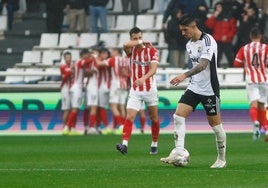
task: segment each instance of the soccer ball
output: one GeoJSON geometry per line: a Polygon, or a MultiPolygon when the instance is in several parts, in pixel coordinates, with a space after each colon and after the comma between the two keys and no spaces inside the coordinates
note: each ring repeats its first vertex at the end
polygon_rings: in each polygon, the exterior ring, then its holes
{"type": "Polygon", "coordinates": [[[187,149],[184,148],[183,151],[178,152],[175,147],[171,152],[174,156],[175,154],[175,158],[176,158],[174,162],[172,164],[177,167],[183,167],[187,165],[189,163],[190,159],[190,155],[187,149]]]}

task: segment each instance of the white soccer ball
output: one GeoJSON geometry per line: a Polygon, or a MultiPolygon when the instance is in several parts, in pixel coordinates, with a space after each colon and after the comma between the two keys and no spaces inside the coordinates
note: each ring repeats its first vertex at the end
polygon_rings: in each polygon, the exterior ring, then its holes
{"type": "Polygon", "coordinates": [[[187,165],[189,163],[190,159],[190,155],[187,149],[184,148],[182,151],[177,151],[175,147],[174,149],[170,152],[174,154],[176,159],[174,163],[173,161],[173,165],[177,167],[183,167],[187,165]]]}

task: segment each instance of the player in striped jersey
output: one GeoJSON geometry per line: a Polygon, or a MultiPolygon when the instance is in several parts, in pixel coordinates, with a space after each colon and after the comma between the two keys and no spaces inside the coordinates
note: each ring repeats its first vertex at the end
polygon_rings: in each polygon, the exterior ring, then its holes
{"type": "Polygon", "coordinates": [[[129,96],[127,103],[127,112],[123,127],[122,144],[117,144],[115,148],[123,154],[127,153],[128,142],[130,138],[132,131],[133,122],[138,112],[141,108],[143,100],[148,108],[149,115],[152,125],[151,124],[152,138],[151,149],[150,154],[157,154],[158,150],[157,151],[159,132],[158,105],[158,99],[156,81],[154,75],[156,73],[157,67],[159,63],[158,58],[158,53],[156,49],[152,45],[150,42],[143,40],[142,35],[142,31],[137,27],[135,27],[130,30],[130,41],[124,43],[123,48],[126,54],[130,58],[131,76],[130,78],[131,82],[131,86],[129,96]]]}
{"type": "Polygon", "coordinates": [[[218,154],[216,162],[210,168],[224,168],[226,164],[225,154],[226,150],[226,135],[221,122],[219,98],[220,93],[219,88],[219,84],[217,76],[217,44],[211,35],[201,32],[197,26],[196,19],[193,15],[186,14],[182,16],[179,22],[179,26],[183,36],[189,40],[186,45],[186,49],[193,66],[193,68],[186,72],[177,76],[170,81],[172,85],[176,86],[190,76],[191,78],[190,82],[185,92],[181,97],[178,103],[177,108],[173,116],[174,120],[174,129],[175,147],[168,157],[159,159],[163,162],[173,164],[177,159],[177,155],[184,150],[185,132],[186,127],[185,124],[185,120],[195,109],[198,104],[201,103],[206,111],[207,119],[215,134],[217,150],[218,154]]]}
{"type": "MultiPolygon", "coordinates": [[[[63,125],[66,125],[67,120],[69,113],[71,109],[71,101],[70,92],[71,76],[72,56],[70,52],[65,52],[63,56],[64,58],[64,64],[61,64],[60,68],[61,76],[62,80],[60,88],[61,88],[61,108],[63,111],[63,125]]],[[[68,130],[68,127],[64,128],[68,130]]]]}
{"type": "Polygon", "coordinates": [[[260,125],[266,130],[265,134],[266,136],[265,141],[268,141],[268,124],[266,116],[266,112],[265,103],[267,103],[268,89],[268,85],[267,81],[268,77],[267,71],[268,51],[268,46],[260,42],[262,37],[261,32],[257,27],[251,28],[250,36],[251,42],[241,47],[238,52],[235,59],[234,63],[234,67],[244,67],[246,76],[246,87],[249,103],[250,101],[250,109],[249,113],[254,125],[253,130],[253,140],[256,140],[260,138],[260,125]]]}

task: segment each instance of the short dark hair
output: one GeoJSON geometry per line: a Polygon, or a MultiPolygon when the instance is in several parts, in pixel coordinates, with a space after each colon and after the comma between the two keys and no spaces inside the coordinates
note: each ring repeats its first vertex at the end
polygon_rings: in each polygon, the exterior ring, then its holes
{"type": "Polygon", "coordinates": [[[140,28],[136,27],[135,27],[131,29],[129,33],[131,38],[132,34],[136,34],[140,32],[142,33],[142,30],[140,28]]]}
{"type": "Polygon", "coordinates": [[[189,26],[189,24],[193,23],[191,22],[196,22],[196,17],[192,14],[185,14],[180,18],[179,23],[179,25],[188,26],[189,26]]]}
{"type": "Polygon", "coordinates": [[[250,36],[253,38],[257,38],[262,34],[260,29],[257,27],[253,27],[250,31],[250,36]]]}
{"type": "Polygon", "coordinates": [[[65,51],[67,52],[64,52],[63,56],[66,57],[64,56],[70,55],[71,57],[71,53],[69,51],[65,51]]]}
{"type": "Polygon", "coordinates": [[[81,56],[85,54],[90,53],[89,49],[85,48],[80,51],[80,56],[81,56]]]}

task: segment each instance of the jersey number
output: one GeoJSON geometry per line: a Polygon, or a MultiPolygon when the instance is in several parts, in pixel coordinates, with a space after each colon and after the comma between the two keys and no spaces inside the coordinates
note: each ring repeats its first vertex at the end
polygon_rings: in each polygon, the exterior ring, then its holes
{"type": "Polygon", "coordinates": [[[251,63],[253,67],[258,68],[259,66],[258,54],[256,52],[253,56],[252,61],[251,63]]]}

